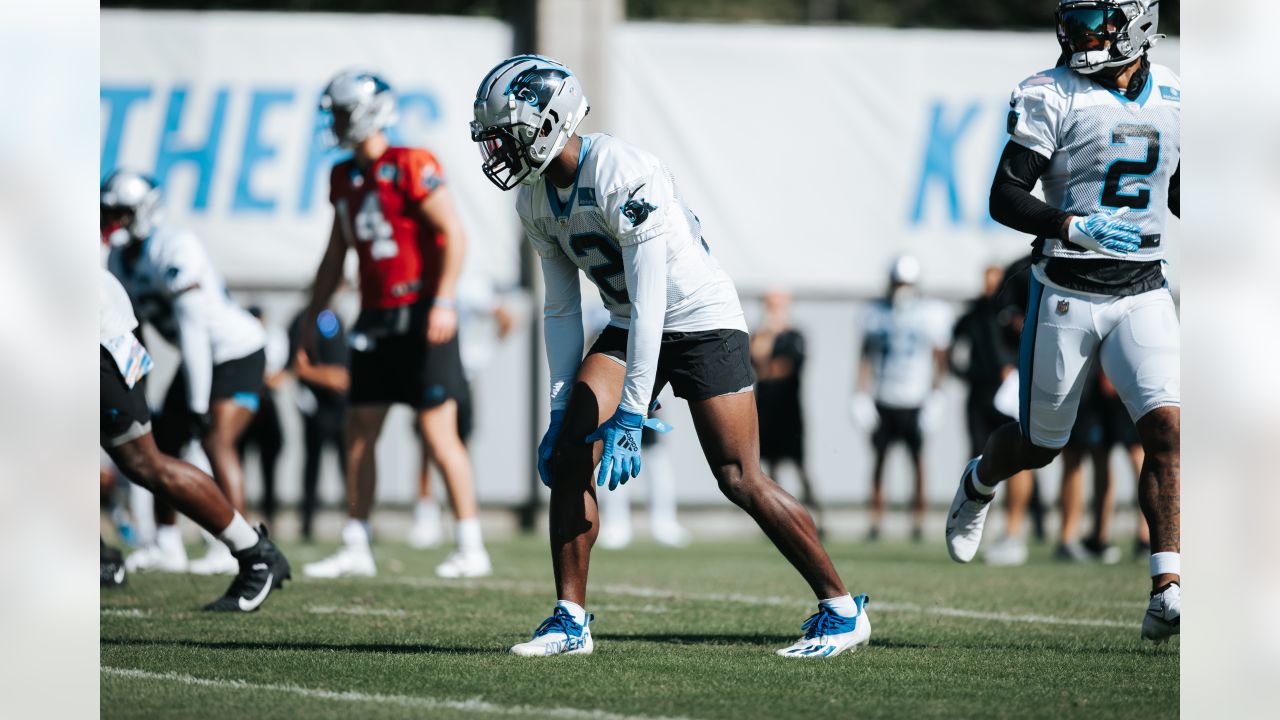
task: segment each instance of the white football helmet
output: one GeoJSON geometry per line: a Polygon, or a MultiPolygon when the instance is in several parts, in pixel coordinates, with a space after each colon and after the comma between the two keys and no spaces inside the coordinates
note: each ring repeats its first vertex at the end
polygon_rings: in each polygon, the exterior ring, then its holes
{"type": "Polygon", "coordinates": [[[1056,15],[1058,40],[1070,68],[1082,74],[1092,74],[1106,68],[1128,65],[1166,36],[1157,33],[1159,0],[1060,0],[1056,15]]]}
{"type": "Polygon", "coordinates": [[[895,258],[890,271],[890,283],[898,285],[914,285],[918,283],[921,275],[921,269],[919,261],[912,254],[902,254],[895,258]]]}
{"type": "Polygon", "coordinates": [[[480,147],[485,175],[501,189],[508,190],[521,183],[532,184],[563,149],[590,108],[578,78],[563,63],[538,55],[518,55],[501,62],[488,73],[480,84],[473,107],[475,120],[471,123],[471,137],[480,147]]]}
{"type": "Polygon", "coordinates": [[[319,107],[328,117],[331,142],[345,148],[350,148],[377,132],[393,125],[398,121],[398,109],[394,92],[386,81],[374,73],[362,70],[347,70],[336,75],[328,84],[322,94],[319,107]]]}
{"type": "Polygon", "coordinates": [[[159,206],[161,192],[155,181],[140,173],[117,168],[100,185],[100,229],[103,241],[113,246],[127,245],[132,239],[145,239],[153,233],[160,216],[159,206]]]}

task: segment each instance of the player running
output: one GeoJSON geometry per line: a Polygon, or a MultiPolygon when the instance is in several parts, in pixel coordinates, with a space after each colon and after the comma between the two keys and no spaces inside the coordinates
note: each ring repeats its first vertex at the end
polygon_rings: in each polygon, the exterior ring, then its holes
{"type": "MultiPolygon", "coordinates": [[[[181,351],[182,366],[168,390],[156,432],[160,450],[177,457],[192,438],[199,441],[209,461],[213,476],[237,512],[245,513],[244,476],[236,445],[256,412],[265,369],[265,332],[256,319],[230,299],[223,281],[198,239],[192,233],[157,224],[160,189],[148,178],[132,171],[116,170],[101,183],[101,234],[113,246],[106,264],[128,292],[141,318],[181,351]]],[[[157,545],[130,556],[130,568],[185,569],[186,557],[178,536],[173,510],[162,501],[157,504],[157,545]]],[[[236,573],[239,565],[223,544],[211,541],[206,557],[191,563],[190,570],[201,574],[236,573]]]]}
{"type": "Polygon", "coordinates": [[[236,576],[224,596],[204,606],[206,610],[250,612],[259,608],[270,592],[291,577],[289,563],[269,539],[264,525],[254,529],[230,503],[213,480],[194,466],[160,452],[151,433],[151,418],[144,391],[144,380],[152,365],[150,356],[133,334],[138,323],[125,290],[112,274],[100,270],[100,443],[123,473],[138,484],[173,505],[222,542],[236,562],[236,576]]]}
{"type": "Polygon", "coordinates": [[[541,480],[551,488],[550,537],[558,601],[551,616],[538,627],[531,640],[510,649],[521,656],[592,653],[593,645],[585,604],[590,553],[600,528],[595,486],[615,487],[640,474],[641,427],[661,424],[645,417],[658,390],[670,382],[676,395],[687,400],[708,463],[724,495],[751,515],[819,597],[819,610],[804,623],[804,638],[777,653],[786,657],[831,657],[870,640],[865,595],[851,596],[834,569],[805,508],[760,471],[758,428],[746,324],[733,283],[711,256],[698,220],[685,205],[668,170],[657,157],[605,134],[577,135],[574,131],[589,109],[578,78],[560,63],[537,55],[519,55],[501,62],[484,77],[477,92],[471,135],[481,148],[484,175],[504,191],[520,186],[515,205],[531,244],[540,257],[545,280],[545,342],[550,372],[550,424],[537,452],[541,480]],[[612,319],[584,358],[579,269],[596,285],[612,319]],[[598,459],[600,471],[594,484],[590,475],[598,459]]]}
{"type": "Polygon", "coordinates": [[[1140,506],[1150,522],[1152,593],[1141,631],[1144,637],[1161,643],[1180,631],[1179,484],[1180,375],[1178,318],[1161,267],[1166,210],[1179,214],[1180,80],[1170,69],[1150,62],[1146,52],[1157,42],[1158,0],[1060,1],[1056,27],[1063,55],[1057,66],[1027,78],[1013,91],[1008,126],[1011,138],[1002,155],[991,192],[991,215],[1005,226],[1036,235],[1028,314],[1022,335],[1019,365],[1021,424],[1009,423],[992,433],[982,454],[967,464],[948,517],[946,546],[955,561],[970,562],[978,549],[985,517],[998,483],[1021,470],[1046,466],[1067,442],[1076,417],[1082,382],[1096,356],[1136,424],[1146,454],[1139,483],[1140,506]],[[1037,180],[1042,181],[1046,203],[1030,195],[1037,180]]]}
{"type": "Polygon", "coordinates": [[[329,242],[319,267],[302,329],[302,348],[313,352],[316,318],[326,308],[341,279],[347,250],[353,246],[359,259],[361,312],[348,338],[351,344],[347,463],[348,521],[342,533],[343,545],[332,557],[303,567],[310,577],[371,576],[377,572],[370,548],[369,520],[376,482],[375,446],[391,403],[406,403],[416,411],[423,438],[441,471],[452,502],[458,548],[435,571],[441,577],[480,577],[491,573],[491,563],[482,541],[469,457],[457,430],[458,399],[467,392],[458,343],[456,288],[467,242],[438,161],[425,149],[391,146],[383,130],[397,121],[396,99],[389,85],[377,75],[352,70],[335,76],[324,90],[320,108],[331,116],[333,137],[355,156],[332,167],[329,196],[335,211],[329,242]]]}

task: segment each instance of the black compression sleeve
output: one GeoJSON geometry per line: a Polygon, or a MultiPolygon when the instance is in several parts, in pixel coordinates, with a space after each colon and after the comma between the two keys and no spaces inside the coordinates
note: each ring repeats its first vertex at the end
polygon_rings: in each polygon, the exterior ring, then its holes
{"type": "Polygon", "coordinates": [[[1180,218],[1180,161],[1174,173],[1171,177],[1168,194],[1168,208],[1174,215],[1180,218]]]}
{"type": "Polygon", "coordinates": [[[1010,141],[1006,145],[1000,159],[990,193],[989,206],[991,217],[1000,223],[1016,230],[1041,237],[1058,237],[1068,214],[1049,205],[1031,194],[1033,188],[1050,163],[1048,158],[1015,142],[1010,141]]]}

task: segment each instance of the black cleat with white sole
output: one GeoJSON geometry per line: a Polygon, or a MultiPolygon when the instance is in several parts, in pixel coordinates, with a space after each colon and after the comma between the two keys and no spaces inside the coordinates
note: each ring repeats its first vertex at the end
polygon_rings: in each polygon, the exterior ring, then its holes
{"type": "Polygon", "coordinates": [[[100,538],[100,587],[117,587],[124,586],[127,582],[127,573],[123,555],[118,549],[105,545],[105,541],[100,538]]]}
{"type": "Polygon", "coordinates": [[[239,552],[232,552],[239,564],[239,572],[223,596],[205,606],[204,610],[232,612],[252,612],[260,607],[272,590],[280,588],[286,579],[291,579],[290,565],[285,557],[269,539],[266,527],[260,524],[257,529],[260,538],[258,544],[239,552]]]}

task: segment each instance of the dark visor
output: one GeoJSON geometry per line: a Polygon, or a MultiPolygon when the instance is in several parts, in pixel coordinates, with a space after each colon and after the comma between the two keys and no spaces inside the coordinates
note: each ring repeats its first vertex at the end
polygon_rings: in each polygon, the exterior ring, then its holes
{"type": "Polygon", "coordinates": [[[1073,51],[1105,49],[1108,45],[1107,41],[1113,40],[1117,32],[1127,24],[1127,19],[1123,11],[1117,8],[1076,8],[1065,10],[1061,14],[1061,24],[1067,40],[1070,44],[1073,51]]]}

